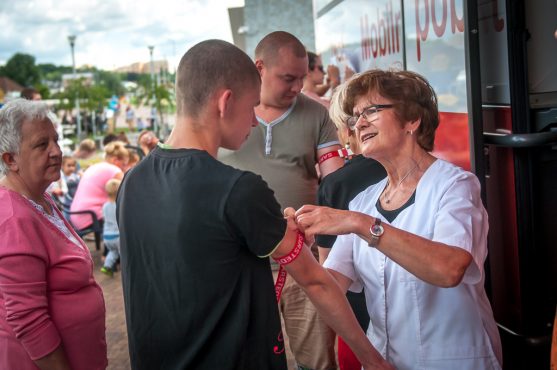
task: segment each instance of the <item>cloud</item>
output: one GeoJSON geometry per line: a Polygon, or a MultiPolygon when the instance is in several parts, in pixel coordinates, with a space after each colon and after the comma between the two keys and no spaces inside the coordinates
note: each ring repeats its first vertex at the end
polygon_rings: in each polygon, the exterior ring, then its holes
{"type": "Polygon", "coordinates": [[[0,64],[4,64],[14,53],[21,52],[34,55],[38,63],[71,64],[71,55],[67,36],[73,34],[77,36],[75,47],[76,65],[90,64],[109,69],[139,61],[149,61],[148,45],[154,45],[154,59],[168,59],[172,67],[187,49],[197,42],[210,38],[220,38],[228,41],[232,40],[229,23],[227,7],[243,6],[243,0],[229,0],[225,1],[211,0],[169,0],[163,1],[133,0],[90,0],[86,2],[70,0],[19,0],[11,2],[3,1],[0,7],[0,22],[3,26],[0,35],[0,64]]]}

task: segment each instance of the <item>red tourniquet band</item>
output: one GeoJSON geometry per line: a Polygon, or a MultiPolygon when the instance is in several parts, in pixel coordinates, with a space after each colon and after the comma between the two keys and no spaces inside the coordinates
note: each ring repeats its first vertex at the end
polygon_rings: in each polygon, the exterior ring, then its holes
{"type": "Polygon", "coordinates": [[[281,265],[280,265],[278,273],[277,280],[275,284],[275,291],[277,302],[277,303],[280,302],[280,297],[286,281],[287,273],[283,266],[281,265]]]}
{"type": "Polygon", "coordinates": [[[324,154],[319,158],[318,163],[320,164],[329,159],[336,157],[347,158],[353,155],[353,152],[349,149],[344,148],[336,151],[334,151],[328,152],[324,154]]]}
{"type": "Polygon", "coordinates": [[[305,239],[304,234],[298,231],[297,233],[295,245],[289,254],[277,259],[273,258],[276,262],[280,264],[277,280],[275,284],[275,290],[277,302],[279,302],[281,294],[285,284],[286,280],[287,273],[283,266],[288,264],[294,261],[299,255],[304,245],[305,239]]]}

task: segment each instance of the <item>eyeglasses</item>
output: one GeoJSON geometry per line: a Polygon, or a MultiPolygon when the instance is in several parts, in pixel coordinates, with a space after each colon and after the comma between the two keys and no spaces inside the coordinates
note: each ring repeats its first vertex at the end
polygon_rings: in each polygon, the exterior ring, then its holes
{"type": "Polygon", "coordinates": [[[361,114],[351,117],[347,119],[346,123],[350,130],[355,130],[358,121],[362,117],[369,123],[371,123],[371,116],[385,109],[392,108],[394,104],[386,104],[382,105],[372,105],[365,108],[364,109],[361,114]]]}
{"type": "Polygon", "coordinates": [[[323,65],[317,65],[316,67],[320,72],[325,73],[323,65]]]}

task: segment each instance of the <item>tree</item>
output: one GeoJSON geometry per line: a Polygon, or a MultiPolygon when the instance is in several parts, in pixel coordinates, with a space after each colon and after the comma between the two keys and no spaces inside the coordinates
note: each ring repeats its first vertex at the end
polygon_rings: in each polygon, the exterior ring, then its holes
{"type": "Polygon", "coordinates": [[[124,95],[125,91],[119,74],[112,72],[101,70],[96,71],[96,80],[97,84],[105,87],[111,94],[119,96],[124,95]]]}
{"type": "Polygon", "coordinates": [[[35,84],[34,88],[38,91],[42,98],[43,99],[49,99],[50,97],[50,92],[49,88],[45,84],[39,83],[37,84],[35,84]]]}
{"type": "Polygon", "coordinates": [[[166,129],[164,126],[163,114],[165,110],[168,111],[174,108],[175,106],[171,90],[173,85],[169,84],[165,85],[153,83],[149,75],[141,75],[138,82],[140,91],[138,95],[138,101],[142,104],[154,105],[159,113],[159,121],[161,125],[160,129],[166,129]]]}
{"type": "Polygon", "coordinates": [[[33,86],[40,83],[40,72],[38,68],[35,64],[35,57],[29,54],[17,53],[10,58],[0,72],[3,75],[19,83],[20,85],[28,87],[33,86]]]}
{"type": "Polygon", "coordinates": [[[62,75],[72,73],[72,66],[57,66],[48,62],[47,64],[38,64],[37,66],[40,72],[42,79],[48,81],[56,81],[60,82],[62,79],[62,75]]]}
{"type": "Polygon", "coordinates": [[[57,96],[61,100],[58,108],[72,110],[75,108],[75,97],[79,95],[80,104],[80,108],[89,112],[96,111],[102,111],[110,94],[110,93],[105,86],[96,85],[88,86],[84,84],[83,78],[71,81],[65,91],[57,96]]]}
{"type": "Polygon", "coordinates": [[[60,102],[57,108],[72,112],[75,108],[75,100],[78,95],[79,98],[82,127],[85,132],[91,132],[95,133],[99,126],[95,130],[95,125],[99,123],[98,118],[102,112],[107,103],[107,98],[111,95],[105,86],[97,85],[90,85],[84,84],[84,78],[70,81],[65,91],[56,95],[60,102]]]}

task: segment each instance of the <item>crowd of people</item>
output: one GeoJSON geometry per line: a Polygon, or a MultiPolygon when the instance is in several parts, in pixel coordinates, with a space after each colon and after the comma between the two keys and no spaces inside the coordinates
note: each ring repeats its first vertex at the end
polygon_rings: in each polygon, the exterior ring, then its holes
{"type": "MultiPolygon", "coordinates": [[[[62,155],[47,105],[32,98],[12,100],[0,109],[0,333],[0,369],[105,369],[108,365],[105,332],[105,306],[101,287],[94,281],[91,254],[78,233],[92,222],[89,210],[103,223],[103,242],[106,254],[101,271],[111,277],[121,267],[130,358],[132,369],[287,369],[281,315],[297,369],[502,369],[501,343],[484,287],[488,221],[481,199],[479,182],[473,174],[431,155],[438,121],[437,97],[427,80],[413,72],[396,70],[344,71],[342,84],[336,67],[324,68],[320,56],[309,52],[294,35],[279,30],[264,37],[257,46],[254,61],[234,45],[220,40],[205,40],[186,51],[179,64],[176,77],[177,118],[169,137],[162,142],[151,132],[143,131],[132,146],[125,136],[106,135],[100,157],[94,140],[82,140],[72,155],[62,155]]],[[[133,129],[134,112],[127,112],[128,125],[133,129]]]]}

